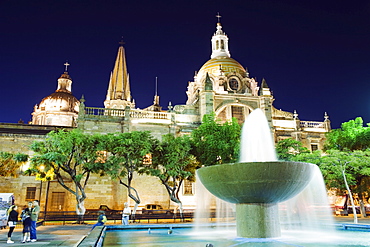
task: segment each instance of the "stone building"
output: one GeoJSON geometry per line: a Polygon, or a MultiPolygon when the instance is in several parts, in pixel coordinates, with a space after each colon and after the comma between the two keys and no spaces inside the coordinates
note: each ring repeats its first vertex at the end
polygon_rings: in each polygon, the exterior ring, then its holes
{"type": "MultiPolygon", "coordinates": [[[[227,121],[234,117],[242,124],[247,116],[256,108],[262,109],[265,113],[270,125],[275,142],[287,138],[293,138],[302,142],[304,146],[311,150],[322,149],[325,135],[330,129],[329,117],[325,114],[323,121],[302,121],[298,118],[298,114],[276,109],[273,105],[274,98],[265,79],[259,82],[249,74],[248,70],[231,57],[228,44],[228,37],[222,29],[221,23],[217,23],[215,32],[211,39],[212,53],[209,60],[201,66],[199,70],[188,84],[186,92],[187,100],[184,105],[167,106],[167,110],[162,110],[159,101],[159,96],[155,95],[153,104],[144,109],[135,109],[135,102],[131,97],[129,77],[127,70],[125,52],[122,42],[119,47],[117,56],[108,86],[104,108],[90,107],[86,105],[88,101],[83,98],[78,101],[71,93],[72,80],[66,70],[58,80],[58,87],[55,93],[43,99],[33,112],[32,124],[0,124],[1,151],[20,151],[32,155],[28,148],[29,144],[36,140],[42,140],[49,131],[60,128],[78,128],[87,133],[111,133],[147,130],[151,132],[154,137],[159,138],[168,133],[179,135],[187,134],[199,126],[203,115],[215,112],[217,117],[223,121],[227,121]]],[[[40,199],[43,207],[47,206],[47,211],[68,210],[75,210],[75,199],[55,181],[46,184],[36,180],[32,177],[21,176],[16,179],[1,178],[0,183],[3,187],[3,192],[16,192],[15,196],[19,204],[25,204],[26,200],[34,199],[40,199]]],[[[85,208],[97,208],[101,204],[105,204],[114,209],[122,209],[124,201],[130,201],[123,186],[107,177],[92,177],[89,183],[85,208]]],[[[143,176],[135,176],[134,185],[139,191],[142,202],[141,206],[151,203],[159,204],[165,207],[175,207],[170,201],[164,186],[160,184],[158,178],[143,176]]],[[[194,208],[196,191],[195,184],[186,182],[182,191],[181,198],[185,207],[194,208]]]]}

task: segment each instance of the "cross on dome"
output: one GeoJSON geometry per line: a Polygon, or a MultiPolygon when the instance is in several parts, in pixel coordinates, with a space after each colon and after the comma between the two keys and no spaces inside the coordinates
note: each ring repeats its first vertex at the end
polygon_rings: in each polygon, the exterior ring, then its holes
{"type": "Polygon", "coordinates": [[[70,64],[67,62],[63,65],[65,65],[65,70],[67,73],[68,67],[70,64]]]}
{"type": "Polygon", "coordinates": [[[221,17],[218,11],[216,16],[218,20],[218,23],[220,23],[220,19],[222,16],[221,17]]]}

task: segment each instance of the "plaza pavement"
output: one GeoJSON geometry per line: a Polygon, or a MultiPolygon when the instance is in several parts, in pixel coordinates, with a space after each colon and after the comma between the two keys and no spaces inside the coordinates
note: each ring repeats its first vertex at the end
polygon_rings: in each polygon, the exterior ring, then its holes
{"type": "MultiPolygon", "coordinates": [[[[6,244],[8,228],[0,230],[0,247],[5,246],[12,246],[16,247],[21,246],[48,246],[71,247],[77,247],[78,244],[89,232],[91,230],[92,224],[83,225],[67,224],[65,225],[49,225],[41,226],[37,227],[37,234],[38,238],[37,242],[30,242],[22,244],[21,242],[22,234],[22,227],[17,227],[13,233],[12,238],[14,242],[13,244],[6,244]]],[[[342,223],[353,224],[353,216],[335,216],[336,223],[342,223]]],[[[359,225],[360,224],[370,225],[370,217],[365,218],[358,218],[359,225]]]]}
{"type": "Polygon", "coordinates": [[[71,247],[76,246],[83,237],[87,235],[93,225],[77,225],[69,224],[67,225],[51,225],[41,226],[37,227],[37,237],[39,239],[35,242],[31,242],[21,243],[22,237],[22,227],[15,229],[12,235],[13,244],[6,244],[7,238],[8,228],[6,229],[0,230],[0,246],[32,246],[36,247],[41,246],[48,246],[71,247]]]}

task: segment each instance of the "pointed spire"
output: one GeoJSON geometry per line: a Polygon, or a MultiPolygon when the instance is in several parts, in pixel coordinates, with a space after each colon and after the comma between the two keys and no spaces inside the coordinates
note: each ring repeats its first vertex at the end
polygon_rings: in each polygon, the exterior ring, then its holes
{"type": "Polygon", "coordinates": [[[269,86],[268,86],[266,81],[263,77],[262,81],[259,94],[261,96],[271,96],[271,92],[269,86]]]}
{"type": "Polygon", "coordinates": [[[212,81],[209,76],[208,72],[207,71],[205,82],[205,90],[208,91],[213,90],[213,85],[212,81]]]}
{"type": "Polygon", "coordinates": [[[154,104],[150,106],[144,109],[144,110],[149,111],[155,111],[159,112],[162,111],[162,107],[160,105],[159,98],[157,90],[158,79],[156,76],[155,81],[155,93],[153,103],[154,104]]]}
{"type": "Polygon", "coordinates": [[[159,98],[157,90],[158,83],[158,79],[156,76],[155,83],[155,94],[153,104],[154,102],[154,106],[160,106],[159,103],[159,98]]]}
{"type": "Polygon", "coordinates": [[[261,87],[264,88],[269,88],[265,79],[264,77],[262,80],[261,87]]]}
{"type": "Polygon", "coordinates": [[[155,96],[159,95],[157,94],[158,82],[158,77],[156,77],[155,84],[155,96]]]}
{"type": "Polygon", "coordinates": [[[221,15],[220,17],[219,13],[215,16],[218,18],[218,22],[216,27],[216,31],[211,40],[212,47],[212,51],[211,58],[220,57],[230,57],[230,53],[228,49],[228,39],[227,35],[223,32],[222,27],[220,21],[221,15]]]}
{"type": "Polygon", "coordinates": [[[113,70],[111,74],[105,103],[106,108],[111,108],[112,105],[117,105],[115,106],[124,109],[126,105],[131,105],[131,96],[129,79],[129,75],[127,71],[127,67],[126,62],[124,44],[123,39],[119,43],[119,47],[116,59],[113,70]],[[110,104],[110,101],[115,101],[115,104],[110,104]]]}
{"type": "Polygon", "coordinates": [[[107,100],[128,100],[129,97],[130,99],[130,91],[126,89],[128,88],[129,90],[129,86],[128,77],[126,63],[125,53],[123,45],[124,44],[123,40],[118,43],[120,44],[113,71],[112,70],[111,78],[109,84],[109,90],[107,94],[107,100]]]}

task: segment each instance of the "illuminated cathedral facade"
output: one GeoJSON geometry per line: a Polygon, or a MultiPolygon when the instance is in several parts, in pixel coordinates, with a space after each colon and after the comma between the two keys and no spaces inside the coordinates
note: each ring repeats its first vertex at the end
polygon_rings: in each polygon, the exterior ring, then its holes
{"type": "MultiPolygon", "coordinates": [[[[325,112],[322,121],[301,121],[296,112],[289,112],[277,109],[273,106],[274,98],[265,79],[260,82],[251,77],[247,69],[230,56],[228,38],[219,21],[216,26],[216,30],[211,39],[212,52],[210,58],[199,70],[185,88],[188,100],[182,105],[167,106],[167,110],[162,110],[159,100],[159,96],[155,95],[153,105],[140,109],[135,108],[135,102],[131,96],[129,76],[127,70],[125,50],[122,42],[119,47],[115,63],[111,73],[103,108],[91,107],[87,106],[84,98],[77,100],[72,94],[72,79],[66,70],[58,80],[57,90],[34,107],[31,124],[16,125],[8,124],[0,124],[0,137],[2,141],[0,145],[0,151],[8,151],[17,150],[32,154],[26,147],[35,140],[42,140],[47,132],[59,128],[78,128],[87,133],[98,133],[102,134],[145,130],[151,132],[153,136],[159,139],[165,134],[183,135],[188,134],[200,125],[204,115],[214,112],[219,120],[228,121],[234,116],[241,125],[247,116],[255,109],[259,108],[263,110],[268,120],[275,142],[287,138],[292,138],[302,142],[304,146],[313,151],[322,148],[326,133],[330,130],[330,121],[325,112]]],[[[35,181],[33,177],[20,176],[15,183],[11,183],[5,178],[0,184],[6,184],[2,192],[9,192],[18,191],[16,195],[22,203],[28,200],[29,190],[35,191],[34,196],[41,200],[41,205],[48,204],[48,211],[67,210],[74,210],[75,205],[72,197],[55,181],[51,182],[49,195],[42,194],[45,190],[42,183],[35,181]]],[[[93,177],[87,190],[86,208],[96,208],[101,204],[106,204],[111,208],[122,209],[124,201],[129,201],[125,188],[116,181],[107,178],[93,177]]],[[[175,206],[169,201],[167,193],[156,177],[136,176],[133,186],[137,188],[142,198],[142,204],[159,204],[166,208],[175,206]]],[[[195,184],[185,182],[181,197],[184,207],[195,208],[195,184]]]]}

